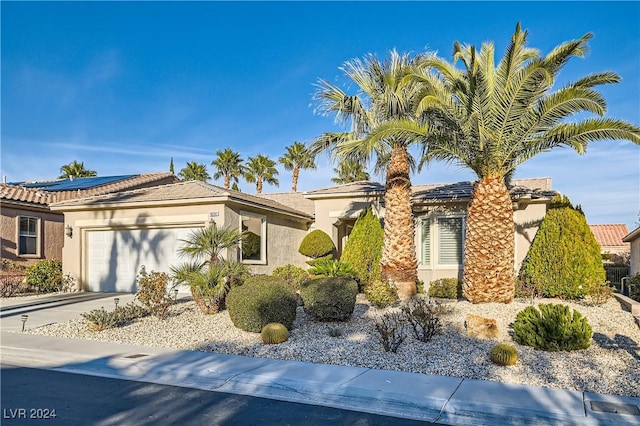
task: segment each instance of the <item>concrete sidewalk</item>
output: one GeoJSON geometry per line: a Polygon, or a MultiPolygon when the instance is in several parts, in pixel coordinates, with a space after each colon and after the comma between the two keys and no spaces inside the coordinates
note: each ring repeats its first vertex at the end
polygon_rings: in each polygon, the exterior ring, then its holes
{"type": "MultiPolygon", "coordinates": [[[[557,389],[505,384],[496,382],[430,375],[257,358],[192,351],[186,351],[34,335],[16,331],[21,324],[19,315],[4,316],[9,313],[43,306],[9,306],[2,304],[1,360],[3,364],[52,369],[68,372],[179,386],[305,403],[454,425],[640,425],[640,398],[612,396],[557,389]]],[[[112,303],[113,295],[108,299],[97,298],[75,303],[53,302],[48,309],[31,310],[28,325],[53,322],[59,310],[58,321],[64,321],[77,310],[82,312],[112,303]]],[[[129,296],[120,296],[122,303],[129,296]]]]}

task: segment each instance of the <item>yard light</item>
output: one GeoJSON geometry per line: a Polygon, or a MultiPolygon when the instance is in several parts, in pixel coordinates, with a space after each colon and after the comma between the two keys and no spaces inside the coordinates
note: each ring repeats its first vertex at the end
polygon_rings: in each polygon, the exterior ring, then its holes
{"type": "Polygon", "coordinates": [[[178,289],[174,289],[174,301],[177,301],[177,296],[179,291],[178,289]]]}
{"type": "Polygon", "coordinates": [[[25,324],[28,319],[28,315],[21,315],[22,325],[22,332],[26,331],[25,330],[25,324]]]}
{"type": "Polygon", "coordinates": [[[115,297],[117,298],[114,298],[115,307],[117,310],[119,302],[119,298],[115,297]]]}

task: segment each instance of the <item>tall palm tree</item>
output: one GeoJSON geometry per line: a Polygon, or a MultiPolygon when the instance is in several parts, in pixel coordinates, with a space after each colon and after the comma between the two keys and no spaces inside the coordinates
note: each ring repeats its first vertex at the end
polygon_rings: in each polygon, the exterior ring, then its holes
{"type": "Polygon", "coordinates": [[[413,76],[427,88],[419,109],[433,122],[428,134],[410,122],[391,123],[378,135],[422,133],[429,140],[422,161],[437,159],[460,164],[469,168],[477,175],[467,213],[464,265],[464,296],[472,302],[511,302],[514,296],[514,233],[513,204],[505,181],[519,165],[541,153],[557,147],[569,147],[583,155],[589,142],[606,139],[627,139],[640,144],[640,129],[635,125],[619,120],[603,117],[606,111],[606,102],[595,86],[618,82],[619,78],[615,73],[607,72],[592,74],[560,87],[556,82],[559,72],[572,56],[582,57],[592,34],[587,34],[580,39],[562,43],[543,57],[535,50],[527,47],[527,34],[518,24],[503,58],[495,66],[493,43],[484,43],[480,49],[455,43],[452,63],[434,56],[425,59],[422,70],[413,76]],[[582,113],[598,114],[598,118],[573,117],[582,113]],[[462,63],[462,70],[454,66],[459,59],[462,63]]]}
{"type": "Polygon", "coordinates": [[[192,162],[187,162],[186,166],[179,173],[179,177],[185,181],[196,180],[206,182],[210,177],[206,169],[206,165],[195,161],[190,161],[192,162]]]}
{"type": "Polygon", "coordinates": [[[326,80],[319,80],[314,98],[319,102],[318,111],[326,115],[334,115],[345,127],[350,126],[345,133],[326,133],[314,141],[311,147],[314,152],[326,151],[340,161],[345,159],[365,163],[374,155],[386,173],[384,245],[381,263],[382,275],[396,286],[401,297],[406,298],[416,293],[417,263],[414,239],[415,226],[413,221],[411,200],[412,194],[410,173],[414,161],[408,150],[411,145],[423,139],[410,133],[377,138],[369,137],[378,127],[392,120],[416,120],[416,110],[420,97],[419,86],[410,81],[405,84],[405,79],[418,59],[407,54],[400,54],[393,50],[387,59],[381,62],[371,54],[363,60],[357,59],[346,62],[340,69],[358,88],[357,94],[349,94],[326,80]]]}
{"type": "Polygon", "coordinates": [[[339,163],[338,167],[333,169],[337,176],[331,179],[331,181],[339,185],[360,181],[365,181],[370,179],[369,173],[365,169],[363,165],[359,162],[354,160],[344,160],[339,163]]]}
{"type": "Polygon", "coordinates": [[[229,189],[232,181],[237,184],[238,182],[238,178],[242,175],[244,170],[243,161],[240,154],[234,151],[230,148],[227,148],[223,151],[219,150],[216,152],[217,158],[210,163],[217,168],[213,176],[214,179],[218,179],[224,176],[224,188],[229,189]]]}
{"type": "Polygon", "coordinates": [[[249,183],[256,183],[256,194],[262,194],[263,182],[277,186],[279,185],[279,181],[276,177],[279,171],[275,168],[276,162],[272,160],[267,156],[259,154],[255,157],[249,157],[244,173],[245,180],[249,183]]]}
{"type": "Polygon", "coordinates": [[[297,192],[297,186],[299,175],[299,169],[316,169],[315,157],[305,145],[297,141],[295,141],[293,145],[286,147],[286,153],[279,158],[279,162],[284,165],[285,169],[293,171],[291,192],[297,192]]]}
{"type": "Polygon", "coordinates": [[[93,170],[87,170],[84,166],[84,162],[78,162],[75,160],[70,163],[61,167],[59,172],[63,173],[59,176],[59,179],[64,179],[84,177],[93,177],[97,176],[97,172],[93,170]]]}

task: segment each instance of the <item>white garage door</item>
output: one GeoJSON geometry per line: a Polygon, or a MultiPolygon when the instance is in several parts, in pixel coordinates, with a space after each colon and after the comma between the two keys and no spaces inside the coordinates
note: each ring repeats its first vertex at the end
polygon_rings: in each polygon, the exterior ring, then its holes
{"type": "Polygon", "coordinates": [[[178,257],[178,249],[184,244],[179,240],[187,238],[190,233],[200,228],[173,228],[169,229],[149,229],[106,231],[94,231],[88,232],[88,291],[117,292],[133,292],[137,290],[136,277],[140,270],[140,267],[144,265],[147,271],[170,272],[170,267],[182,263],[186,259],[178,257]]]}

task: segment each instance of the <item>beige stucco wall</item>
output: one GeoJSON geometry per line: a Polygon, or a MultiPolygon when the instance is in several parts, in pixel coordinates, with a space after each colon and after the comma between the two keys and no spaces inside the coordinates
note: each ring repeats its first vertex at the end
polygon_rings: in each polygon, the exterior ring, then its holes
{"type": "Polygon", "coordinates": [[[0,206],[2,213],[0,217],[1,232],[0,236],[1,240],[1,258],[17,262],[24,265],[30,265],[42,259],[49,259],[62,260],[62,253],[64,237],[64,218],[62,214],[52,212],[45,208],[38,208],[20,207],[4,203],[0,206]],[[40,244],[40,256],[28,255],[18,256],[18,216],[23,216],[36,217],[40,218],[39,240],[40,244]]]}
{"type": "Polygon", "coordinates": [[[631,247],[630,252],[630,275],[633,276],[640,273],[640,235],[639,237],[630,242],[631,247]]]}

